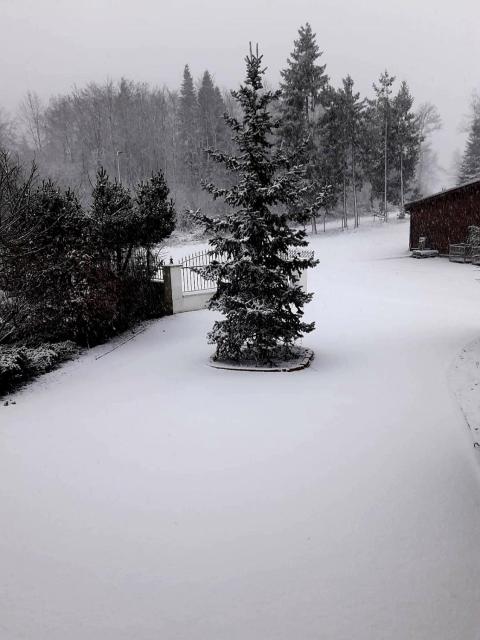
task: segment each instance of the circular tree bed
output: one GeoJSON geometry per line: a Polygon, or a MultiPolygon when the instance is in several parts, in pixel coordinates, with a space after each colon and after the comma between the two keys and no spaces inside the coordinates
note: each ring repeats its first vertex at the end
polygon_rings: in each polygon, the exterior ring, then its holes
{"type": "Polygon", "coordinates": [[[230,360],[219,360],[211,357],[209,363],[213,368],[242,371],[275,372],[291,372],[300,370],[308,367],[313,359],[314,355],[313,351],[307,348],[299,347],[294,347],[290,350],[290,354],[285,354],[282,349],[277,355],[273,355],[270,361],[265,363],[260,363],[246,356],[238,361],[230,360]]]}

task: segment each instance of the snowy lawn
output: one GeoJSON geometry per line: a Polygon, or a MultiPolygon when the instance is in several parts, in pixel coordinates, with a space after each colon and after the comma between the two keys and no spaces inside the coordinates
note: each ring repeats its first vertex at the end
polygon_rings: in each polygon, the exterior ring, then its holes
{"type": "Polygon", "coordinates": [[[466,346],[457,357],[449,371],[449,377],[450,385],[455,395],[470,429],[475,448],[480,448],[480,339],[477,339],[466,346]]]}
{"type": "Polygon", "coordinates": [[[207,310],[166,318],[152,324],[143,334],[99,360],[94,357],[109,349],[103,346],[45,377],[16,396],[17,405],[0,408],[0,568],[0,639],[9,640],[478,640],[480,629],[480,473],[464,419],[447,384],[447,371],[462,347],[480,335],[480,289],[478,269],[438,259],[418,261],[407,257],[408,223],[393,222],[370,229],[320,236],[311,242],[321,262],[308,281],[317,294],[308,311],[318,329],[304,341],[317,352],[311,368],[292,374],[247,373],[217,370],[205,365],[211,349],[203,339],[214,318],[207,310]]]}

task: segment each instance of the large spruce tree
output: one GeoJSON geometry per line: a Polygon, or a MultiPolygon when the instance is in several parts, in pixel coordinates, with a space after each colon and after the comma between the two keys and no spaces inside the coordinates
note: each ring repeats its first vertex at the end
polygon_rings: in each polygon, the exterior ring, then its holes
{"type": "Polygon", "coordinates": [[[213,236],[210,242],[212,254],[222,257],[203,270],[204,277],[217,282],[218,287],[209,304],[209,308],[220,312],[224,318],[216,321],[208,339],[216,346],[215,358],[239,360],[247,356],[261,362],[274,359],[280,349],[287,350],[304,334],[313,330],[315,324],[303,322],[303,306],[312,298],[296,282],[301,271],[315,265],[312,257],[291,251],[306,246],[305,231],[290,228],[287,213],[280,211],[281,205],[288,207],[294,205],[298,197],[298,182],[302,172],[299,167],[290,167],[285,155],[273,146],[273,135],[280,123],[272,118],[271,105],[279,98],[279,92],[264,90],[262,56],[251,50],[245,61],[247,69],[245,84],[231,94],[239,104],[243,113],[242,120],[226,116],[238,149],[236,157],[219,152],[211,152],[212,158],[227,167],[237,179],[236,184],[228,189],[206,183],[205,187],[215,198],[221,198],[233,209],[222,218],[199,217],[213,236]]]}

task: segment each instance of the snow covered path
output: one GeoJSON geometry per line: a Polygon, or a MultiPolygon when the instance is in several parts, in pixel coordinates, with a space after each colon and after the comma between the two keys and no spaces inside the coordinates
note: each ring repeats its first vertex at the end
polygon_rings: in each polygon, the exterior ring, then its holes
{"type": "Polygon", "coordinates": [[[94,359],[104,346],[46,377],[16,396],[16,406],[0,407],[0,639],[11,640],[477,640],[480,636],[480,473],[468,431],[447,386],[447,368],[461,348],[480,334],[480,273],[468,265],[453,265],[442,259],[416,261],[406,257],[408,224],[393,223],[372,229],[317,238],[311,242],[322,262],[309,279],[317,295],[307,314],[317,320],[317,331],[304,341],[317,352],[311,368],[295,374],[249,374],[216,370],[204,366],[210,350],[203,338],[213,319],[209,312],[197,312],[159,320],[144,333],[102,359],[94,359]]]}

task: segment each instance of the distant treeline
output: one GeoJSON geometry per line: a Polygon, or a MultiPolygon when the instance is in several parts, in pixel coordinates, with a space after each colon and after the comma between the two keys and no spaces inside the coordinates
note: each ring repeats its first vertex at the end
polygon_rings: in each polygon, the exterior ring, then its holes
{"type": "MultiPolygon", "coordinates": [[[[101,166],[129,187],[159,170],[164,174],[176,204],[180,225],[186,224],[182,210],[201,207],[213,212],[216,206],[201,189],[201,180],[229,183],[223,166],[213,163],[204,149],[216,148],[227,153],[233,153],[231,137],[223,115],[235,115],[235,107],[229,91],[219,89],[208,70],[195,82],[186,64],[179,90],[152,87],[147,84],[124,79],[76,88],[67,94],[54,97],[45,105],[32,92],[27,95],[14,122],[0,124],[0,144],[16,151],[23,162],[28,163],[33,157],[42,175],[51,176],[62,184],[74,187],[81,197],[88,199],[96,171],[101,166]]],[[[278,134],[273,142],[290,151],[294,160],[307,165],[312,184],[329,192],[322,208],[328,212],[341,211],[347,223],[349,213],[357,220],[359,208],[383,210],[392,205],[401,207],[404,199],[429,193],[438,181],[438,162],[431,143],[431,134],[442,125],[436,107],[429,103],[416,106],[406,81],[395,84],[395,78],[385,71],[373,85],[373,95],[363,98],[355,89],[353,80],[348,74],[338,88],[330,82],[315,35],[308,23],[300,30],[285,68],[281,72],[281,94],[273,108],[279,119],[278,134]]],[[[476,175],[480,152],[477,158],[463,163],[462,176],[476,175]]],[[[475,140],[470,142],[470,156],[475,155],[475,140]]]]}

